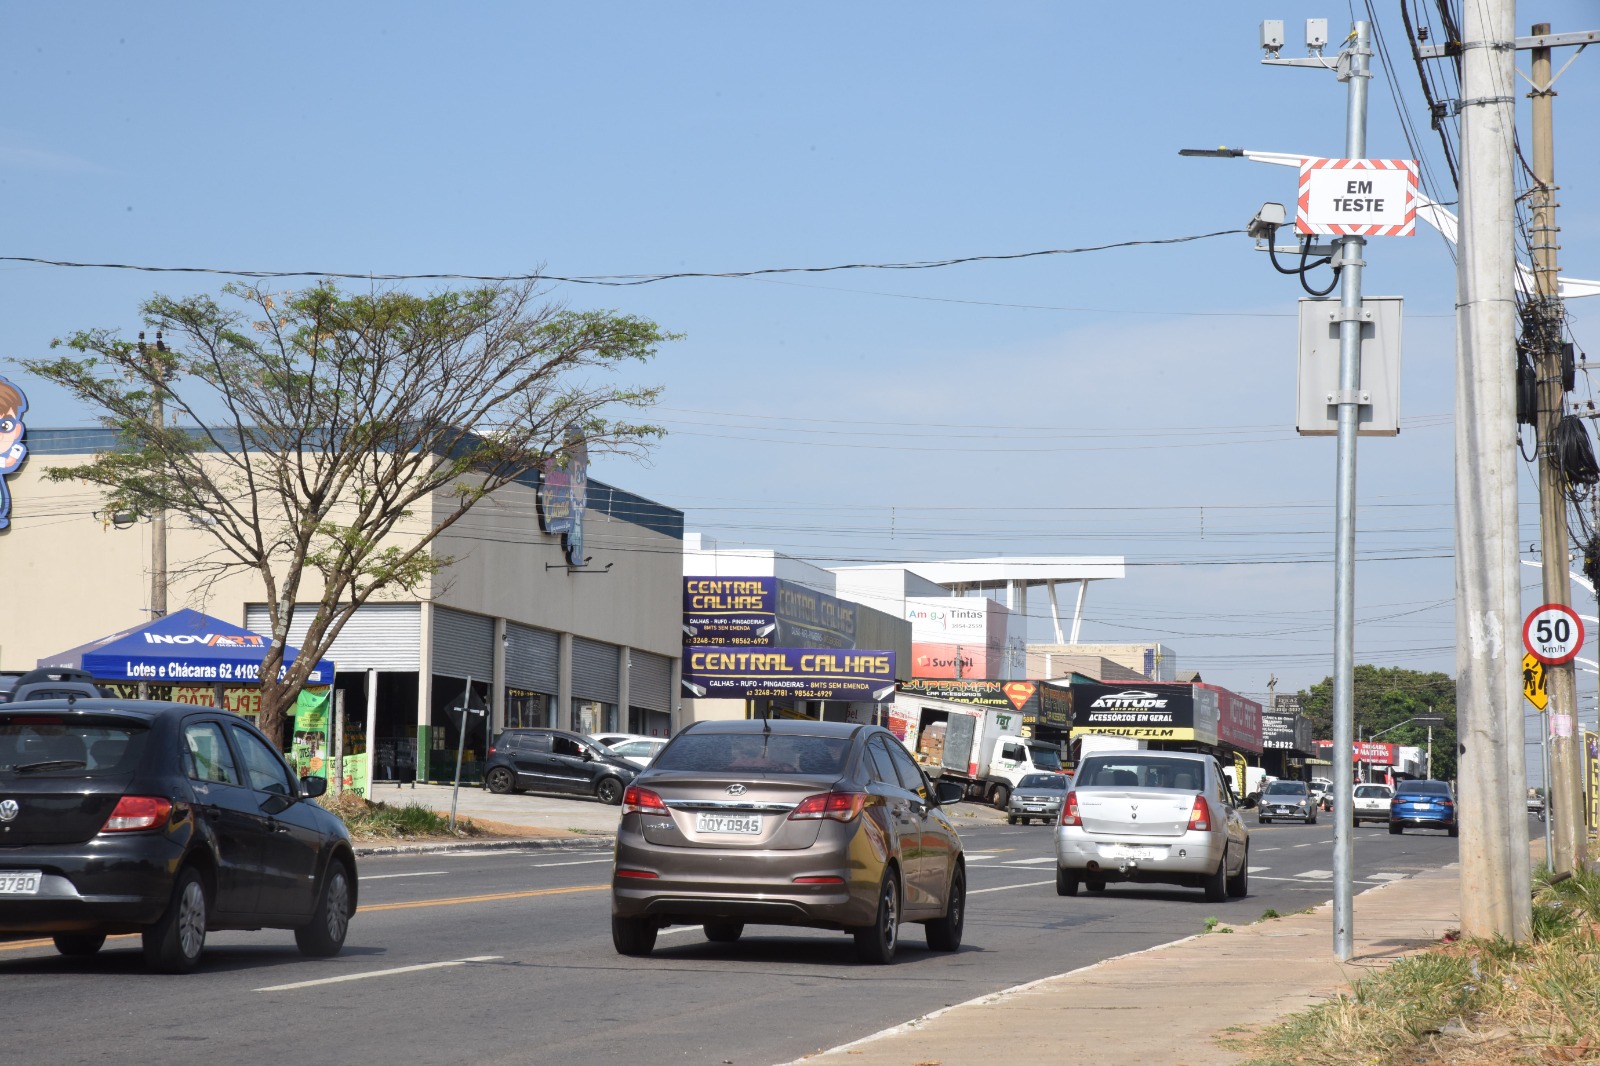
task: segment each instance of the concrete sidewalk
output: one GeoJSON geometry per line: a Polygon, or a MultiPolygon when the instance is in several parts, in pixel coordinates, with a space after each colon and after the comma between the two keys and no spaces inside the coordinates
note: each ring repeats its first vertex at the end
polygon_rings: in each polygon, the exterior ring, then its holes
{"type": "Polygon", "coordinates": [[[810,1066],[993,1066],[997,1059],[1062,1066],[1221,1066],[1247,1058],[1218,1045],[1241,1028],[1272,1022],[1328,998],[1364,973],[1436,943],[1459,924],[1460,866],[1454,865],[1363,892],[1353,900],[1354,956],[1345,964],[1333,959],[1331,903],[1307,912],[1189,938],[956,1005],[848,1045],[795,1060],[810,1066]]]}

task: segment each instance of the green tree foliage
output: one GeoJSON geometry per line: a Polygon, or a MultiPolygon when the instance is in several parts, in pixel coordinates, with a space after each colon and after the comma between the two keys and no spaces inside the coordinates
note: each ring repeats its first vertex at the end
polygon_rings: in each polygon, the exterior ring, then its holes
{"type": "Polygon", "coordinates": [[[272,648],[263,666],[260,726],[275,738],[309,671],[360,605],[386,593],[422,591],[452,561],[431,550],[434,540],[485,497],[581,442],[590,454],[644,454],[663,429],[620,416],[654,405],[659,389],[616,383],[625,364],[647,361],[671,335],[641,317],[547,304],[532,283],[417,295],[397,290],[347,294],[326,283],[286,294],[243,285],[226,286],[220,299],[153,297],[140,308],[147,328],[163,331],[168,344],[159,350],[100,328],[77,332],[53,344],[74,354],[24,362],[29,371],[68,389],[118,433],[122,445],[86,465],[48,470],[48,477],[96,484],[110,510],[183,515],[216,542],[208,558],[175,560],[169,569],[199,587],[208,576],[240,571],[258,574],[271,619],[272,648]],[[277,675],[296,602],[318,600],[300,654],[281,681],[277,675]]]}
{"type": "MultiPolygon", "coordinates": [[[[1425,673],[1401,668],[1382,668],[1362,663],[1354,667],[1353,709],[1358,738],[1365,739],[1383,731],[1380,742],[1427,748],[1428,725],[1419,723],[1399,724],[1418,715],[1436,714],[1444,717],[1445,724],[1433,726],[1433,777],[1450,781],[1455,778],[1457,745],[1455,680],[1448,675],[1436,672],[1425,673]]],[[[1332,677],[1328,678],[1299,693],[1304,711],[1312,723],[1316,739],[1329,739],[1332,734],[1332,677]]]]}

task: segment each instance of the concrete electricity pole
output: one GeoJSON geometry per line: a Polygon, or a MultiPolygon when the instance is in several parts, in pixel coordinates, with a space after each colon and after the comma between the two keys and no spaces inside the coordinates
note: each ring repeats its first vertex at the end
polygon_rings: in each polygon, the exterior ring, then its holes
{"type": "Polygon", "coordinates": [[[1514,0],[1479,0],[1462,6],[1460,131],[1461,157],[1456,412],[1456,547],[1458,707],[1463,934],[1523,942],[1531,936],[1531,903],[1521,711],[1521,615],[1518,546],[1515,350],[1516,340],[1513,176],[1515,43],[1514,0]]]}
{"type": "MultiPolygon", "coordinates": [[[[1564,478],[1557,454],[1556,432],[1565,409],[1561,335],[1564,313],[1558,285],[1556,206],[1554,181],[1552,51],[1548,44],[1531,49],[1533,188],[1532,256],[1536,288],[1525,319],[1524,342],[1534,348],[1537,385],[1538,479],[1541,540],[1543,603],[1571,604],[1568,568],[1570,553],[1564,478]]],[[[1554,873],[1569,873],[1584,863],[1587,841],[1583,801],[1583,754],[1577,722],[1577,696],[1573,663],[1545,666],[1550,779],[1547,783],[1546,810],[1552,849],[1547,859],[1554,873]]],[[[1532,26],[1535,38],[1550,34],[1549,23],[1532,26]]]]}

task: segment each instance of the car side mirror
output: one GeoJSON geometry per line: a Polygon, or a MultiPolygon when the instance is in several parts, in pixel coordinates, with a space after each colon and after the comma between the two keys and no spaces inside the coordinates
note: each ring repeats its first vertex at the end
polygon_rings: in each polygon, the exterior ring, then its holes
{"type": "Polygon", "coordinates": [[[308,776],[300,778],[300,791],[303,798],[318,798],[326,793],[328,785],[326,778],[313,776],[308,776]]]}
{"type": "Polygon", "coordinates": [[[939,803],[944,804],[958,801],[963,797],[965,790],[964,786],[957,782],[940,780],[935,787],[935,794],[939,803]]]}

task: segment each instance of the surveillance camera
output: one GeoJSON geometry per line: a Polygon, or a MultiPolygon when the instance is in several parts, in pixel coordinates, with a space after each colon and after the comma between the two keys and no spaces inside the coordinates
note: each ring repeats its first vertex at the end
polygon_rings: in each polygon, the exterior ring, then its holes
{"type": "Polygon", "coordinates": [[[1250,237],[1257,239],[1271,239],[1277,228],[1284,224],[1286,217],[1286,210],[1283,204],[1270,202],[1263,204],[1247,226],[1247,232],[1250,237]]]}
{"type": "Polygon", "coordinates": [[[1284,38],[1284,20],[1263,20],[1260,25],[1261,46],[1263,50],[1274,55],[1283,48],[1284,38]]]}

